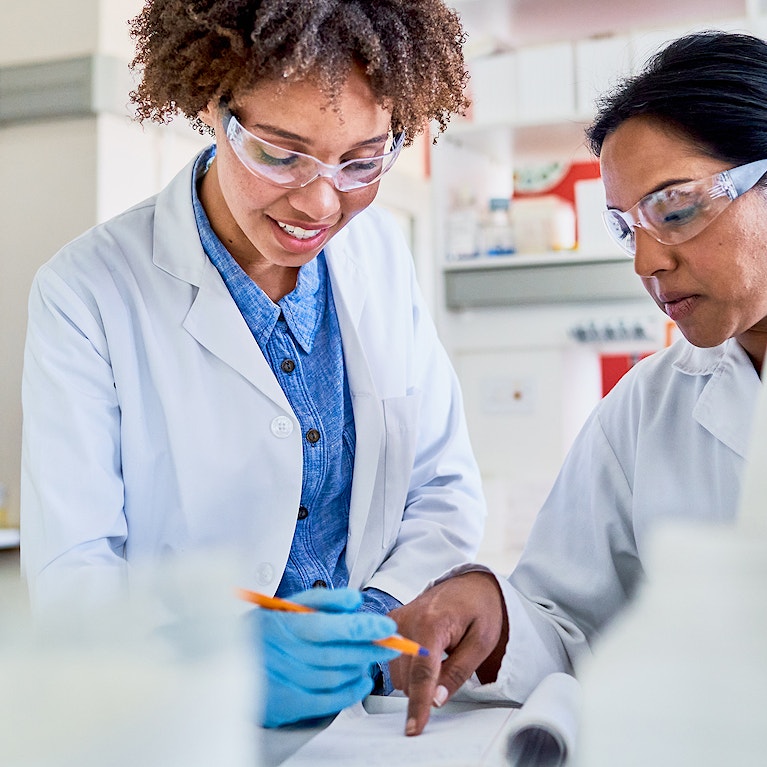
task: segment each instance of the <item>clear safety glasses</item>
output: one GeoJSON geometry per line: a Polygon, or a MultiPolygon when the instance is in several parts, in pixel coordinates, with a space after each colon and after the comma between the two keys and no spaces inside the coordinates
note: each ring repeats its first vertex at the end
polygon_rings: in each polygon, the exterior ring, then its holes
{"type": "Polygon", "coordinates": [[[319,177],[328,178],[339,192],[352,191],[375,183],[390,169],[399,154],[404,142],[404,131],[388,138],[384,153],[376,156],[353,159],[337,164],[327,164],[308,154],[284,149],[256,136],[245,129],[227,107],[222,105],[223,126],[230,144],[238,158],[249,171],[260,178],[279,186],[287,188],[300,188],[306,186],[319,177]]]}
{"type": "Polygon", "coordinates": [[[615,241],[627,254],[634,256],[636,251],[635,227],[639,227],[662,244],[680,244],[694,237],[705,229],[735,199],[755,186],[767,171],[767,159],[753,162],[721,172],[707,178],[674,185],[647,195],[628,211],[609,209],[603,211],[603,217],[609,233],[615,241]]]}

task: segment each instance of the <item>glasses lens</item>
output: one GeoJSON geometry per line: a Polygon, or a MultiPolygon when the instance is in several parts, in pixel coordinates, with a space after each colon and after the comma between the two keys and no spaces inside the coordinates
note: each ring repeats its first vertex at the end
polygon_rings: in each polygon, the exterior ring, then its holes
{"type": "Polygon", "coordinates": [[[635,252],[635,236],[633,228],[624,218],[620,211],[613,209],[603,210],[603,219],[609,234],[618,245],[627,253],[633,256],[635,252]]]}
{"type": "Polygon", "coordinates": [[[313,164],[308,157],[285,150],[264,141],[245,131],[236,119],[232,116],[227,127],[227,136],[233,149],[242,163],[255,174],[282,186],[299,188],[305,177],[311,177],[315,172],[313,164]]]}
{"type": "Polygon", "coordinates": [[[369,185],[380,179],[391,167],[398,156],[404,141],[404,134],[400,134],[390,138],[386,145],[384,153],[373,157],[348,161],[340,166],[335,178],[336,187],[341,191],[347,191],[369,185]]]}
{"type": "Polygon", "coordinates": [[[404,133],[390,139],[383,154],[377,156],[350,160],[336,166],[324,164],[312,156],[283,149],[255,136],[244,129],[235,117],[231,114],[226,130],[228,140],[241,162],[253,173],[273,183],[288,188],[298,188],[308,184],[319,176],[330,178],[339,191],[347,191],[369,185],[378,180],[391,166],[398,155],[404,141],[404,133]]]}
{"type": "Polygon", "coordinates": [[[639,206],[640,222],[659,242],[666,244],[677,244],[687,241],[702,231],[731,202],[727,196],[712,197],[710,193],[710,179],[699,182],[693,182],[672,187],[653,194],[644,199],[639,206]]]}

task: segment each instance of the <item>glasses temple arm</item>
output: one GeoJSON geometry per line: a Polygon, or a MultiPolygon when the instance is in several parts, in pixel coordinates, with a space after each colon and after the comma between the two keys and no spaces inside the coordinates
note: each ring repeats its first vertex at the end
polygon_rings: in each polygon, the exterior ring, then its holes
{"type": "Polygon", "coordinates": [[[753,187],[762,177],[767,171],[767,159],[752,162],[730,171],[726,171],[722,174],[729,178],[736,192],[735,196],[739,196],[753,187]]]}

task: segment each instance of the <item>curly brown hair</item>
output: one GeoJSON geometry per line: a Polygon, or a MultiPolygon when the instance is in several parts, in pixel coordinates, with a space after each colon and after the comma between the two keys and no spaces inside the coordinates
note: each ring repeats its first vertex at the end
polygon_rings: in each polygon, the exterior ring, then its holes
{"type": "Polygon", "coordinates": [[[148,0],[142,12],[130,22],[130,31],[138,46],[130,68],[141,75],[140,83],[131,94],[140,121],[168,122],[182,112],[200,132],[209,130],[197,117],[213,100],[234,100],[261,81],[290,82],[314,76],[332,106],[352,66],[360,66],[367,76],[378,103],[392,110],[392,129],[406,132],[406,145],[434,119],[444,131],[452,113],[463,114],[468,104],[464,91],[468,78],[462,48],[466,36],[457,13],[438,0],[199,0],[148,0]]]}

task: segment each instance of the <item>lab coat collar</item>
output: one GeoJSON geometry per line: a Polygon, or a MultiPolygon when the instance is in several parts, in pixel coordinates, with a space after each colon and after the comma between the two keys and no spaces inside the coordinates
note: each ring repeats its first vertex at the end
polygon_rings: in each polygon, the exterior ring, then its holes
{"type": "Polygon", "coordinates": [[[334,299],[339,315],[344,312],[352,327],[357,328],[369,288],[369,277],[366,272],[363,261],[357,257],[350,245],[348,228],[344,228],[335,235],[325,247],[326,261],[334,299]],[[338,309],[340,304],[344,305],[342,309],[338,309]]]}
{"type": "Polygon", "coordinates": [[[199,153],[175,177],[157,196],[154,229],[153,261],[155,265],[172,275],[198,287],[202,284],[207,267],[212,267],[203,249],[197,228],[191,197],[192,176],[199,153]]]}
{"type": "Polygon", "coordinates": [[[688,343],[674,364],[675,368],[688,375],[710,377],[700,394],[693,410],[693,416],[700,425],[744,459],[748,451],[753,421],[753,408],[743,407],[743,403],[755,402],[760,388],[760,379],[749,357],[738,341],[732,338],[719,346],[707,349],[694,347],[688,343]]]}
{"type": "Polygon", "coordinates": [[[243,376],[285,411],[292,414],[292,410],[287,399],[219,273],[204,252],[196,225],[191,197],[192,175],[196,160],[196,156],[158,195],[155,214],[153,259],[156,266],[174,276],[199,288],[183,324],[186,330],[205,348],[243,376]]]}

